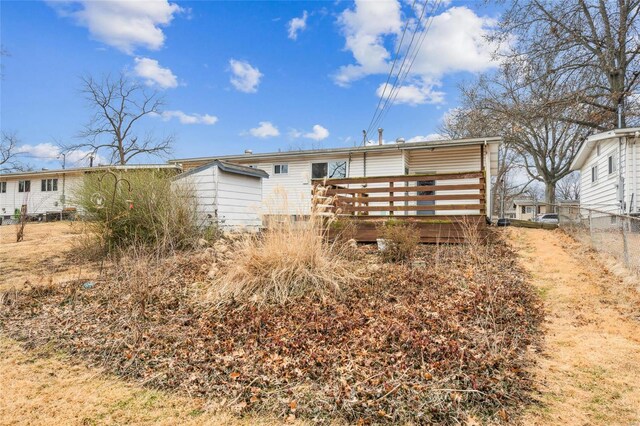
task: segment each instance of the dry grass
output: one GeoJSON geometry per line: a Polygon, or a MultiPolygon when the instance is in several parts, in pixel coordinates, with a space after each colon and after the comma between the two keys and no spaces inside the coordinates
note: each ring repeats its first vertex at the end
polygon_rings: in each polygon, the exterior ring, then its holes
{"type": "Polygon", "coordinates": [[[384,241],[385,246],[381,253],[382,259],[387,262],[403,262],[410,261],[414,256],[420,242],[420,234],[416,226],[406,222],[391,219],[380,225],[380,236],[384,241]]]}
{"type": "MultiPolygon", "coordinates": [[[[272,302],[282,304],[293,298],[303,296],[311,296],[321,300],[338,295],[343,286],[361,278],[355,272],[354,266],[348,259],[353,257],[348,254],[351,247],[341,238],[330,242],[327,237],[329,228],[334,218],[324,213],[324,208],[315,206],[306,221],[295,221],[289,216],[281,216],[267,225],[267,229],[260,234],[246,234],[233,246],[233,255],[225,267],[221,268],[208,293],[207,300],[219,303],[232,300],[257,304],[272,302]]],[[[316,199],[322,196],[319,189],[315,195],[316,199]]]]}
{"type": "Polygon", "coordinates": [[[95,279],[97,272],[95,265],[84,261],[76,256],[74,252],[76,245],[81,239],[84,231],[83,224],[76,222],[53,222],[49,223],[31,223],[27,225],[24,241],[17,243],[15,239],[15,226],[0,226],[0,291],[4,290],[53,284],[74,279],[95,279]]]}
{"type": "Polygon", "coordinates": [[[239,418],[231,413],[218,411],[205,399],[184,397],[161,391],[146,389],[105,375],[99,370],[75,363],[68,358],[45,348],[35,351],[26,351],[13,341],[0,334],[0,424],[5,425],[124,425],[214,425],[240,426],[257,425],[273,426],[282,422],[268,417],[251,417],[239,418]]]}
{"type": "Polygon", "coordinates": [[[529,409],[522,423],[533,425],[631,425],[640,422],[640,316],[640,298],[635,284],[614,275],[603,265],[599,254],[578,243],[560,231],[514,228],[507,231],[522,257],[523,263],[532,274],[532,281],[543,298],[547,310],[546,333],[543,355],[535,372],[540,391],[538,404],[529,409]]]}

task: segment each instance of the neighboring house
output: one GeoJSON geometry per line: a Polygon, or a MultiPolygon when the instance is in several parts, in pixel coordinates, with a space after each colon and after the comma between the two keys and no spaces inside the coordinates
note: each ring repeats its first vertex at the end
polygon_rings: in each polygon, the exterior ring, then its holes
{"type": "Polygon", "coordinates": [[[581,207],[616,214],[640,214],[640,207],[637,200],[640,190],[640,128],[615,129],[614,130],[590,136],[584,141],[571,165],[571,170],[577,170],[581,171],[580,190],[581,207]]]}
{"type": "MultiPolygon", "coordinates": [[[[265,171],[271,176],[262,185],[262,214],[308,215],[311,207],[313,180],[325,178],[358,178],[382,176],[401,176],[417,174],[451,174],[483,171],[486,191],[483,203],[485,212],[491,212],[490,200],[491,178],[497,174],[498,148],[502,138],[491,137],[485,138],[398,143],[313,150],[307,150],[253,154],[250,150],[241,155],[218,156],[169,160],[186,171],[219,160],[243,165],[265,171]]],[[[468,205],[470,201],[463,198],[466,193],[472,198],[479,191],[450,189],[441,193],[454,195],[455,201],[437,201],[425,202],[433,205],[454,203],[468,205]]],[[[457,184],[477,183],[478,179],[438,179],[438,184],[453,186],[457,184]]],[[[479,211],[454,211],[436,209],[428,213],[439,215],[464,214],[479,214],[479,211]]],[[[372,187],[388,183],[350,184],[350,187],[372,187]]],[[[387,211],[372,211],[370,215],[386,215],[387,211]]],[[[433,180],[412,184],[433,185],[433,180]]],[[[412,211],[405,211],[397,214],[410,215],[412,211]]],[[[427,195],[436,192],[427,190],[427,195]]]]}
{"type": "Polygon", "coordinates": [[[216,224],[224,230],[258,230],[262,225],[261,217],[262,191],[263,180],[270,176],[262,170],[216,160],[202,166],[194,168],[175,177],[172,184],[181,185],[192,191],[197,199],[197,209],[202,222],[206,224],[216,224]]]}
{"type": "Polygon", "coordinates": [[[513,207],[515,211],[515,219],[520,220],[532,220],[539,214],[544,214],[553,210],[543,202],[537,201],[530,199],[515,199],[513,203],[513,207]]]}
{"type": "Polygon", "coordinates": [[[163,169],[179,171],[177,166],[163,164],[161,165],[142,165],[104,166],[77,168],[6,173],[0,174],[0,218],[9,219],[22,209],[26,208],[27,214],[33,216],[43,216],[49,213],[61,213],[66,209],[75,209],[73,198],[74,191],[78,188],[86,173],[98,173],[110,170],[128,171],[135,170],[152,170],[163,169]]]}

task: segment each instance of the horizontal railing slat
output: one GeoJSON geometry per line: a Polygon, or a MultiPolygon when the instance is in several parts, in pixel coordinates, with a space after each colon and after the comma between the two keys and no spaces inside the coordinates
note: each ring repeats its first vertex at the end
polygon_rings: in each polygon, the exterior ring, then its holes
{"type": "Polygon", "coordinates": [[[479,184],[442,185],[424,186],[395,186],[355,188],[344,188],[328,189],[326,192],[327,195],[347,194],[358,194],[390,192],[396,193],[397,192],[437,191],[448,191],[471,190],[481,190],[485,188],[484,183],[479,184]]]}
{"type": "Polygon", "coordinates": [[[455,211],[458,210],[475,210],[484,211],[484,204],[450,204],[446,205],[440,204],[434,205],[398,205],[376,206],[354,206],[346,205],[339,207],[343,212],[361,212],[384,211],[424,211],[447,210],[455,211]]]}
{"type": "Polygon", "coordinates": [[[460,173],[426,174],[405,175],[391,176],[358,177],[344,178],[320,179],[313,179],[314,184],[328,185],[347,184],[380,183],[387,182],[404,182],[430,180],[436,181],[441,180],[468,179],[480,179],[484,178],[484,172],[462,172],[460,173]]]}
{"type": "Polygon", "coordinates": [[[438,195],[393,196],[356,197],[338,196],[338,200],[341,202],[353,203],[354,202],[366,203],[375,202],[391,202],[414,201],[435,201],[458,200],[480,200],[484,199],[484,195],[479,193],[474,194],[460,194],[438,195]]]}

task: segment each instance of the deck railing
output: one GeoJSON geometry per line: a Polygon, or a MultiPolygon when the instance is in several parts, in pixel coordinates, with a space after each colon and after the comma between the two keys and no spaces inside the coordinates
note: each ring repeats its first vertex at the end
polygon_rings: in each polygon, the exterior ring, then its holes
{"type": "Polygon", "coordinates": [[[480,171],[439,174],[418,174],[394,176],[359,177],[349,178],[317,179],[313,181],[314,188],[323,187],[323,197],[315,198],[333,213],[338,215],[365,216],[372,214],[405,215],[413,214],[420,215],[437,214],[437,212],[453,215],[485,214],[486,206],[484,173],[480,171]],[[454,182],[458,180],[466,180],[463,182],[454,182]]]}

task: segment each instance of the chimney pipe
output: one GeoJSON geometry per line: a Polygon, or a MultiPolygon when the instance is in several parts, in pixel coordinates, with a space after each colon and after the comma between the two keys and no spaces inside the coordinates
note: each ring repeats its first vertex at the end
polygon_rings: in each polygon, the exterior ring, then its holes
{"type": "Polygon", "coordinates": [[[379,136],[378,141],[379,145],[383,145],[383,129],[381,128],[379,128],[378,131],[379,136]]]}

